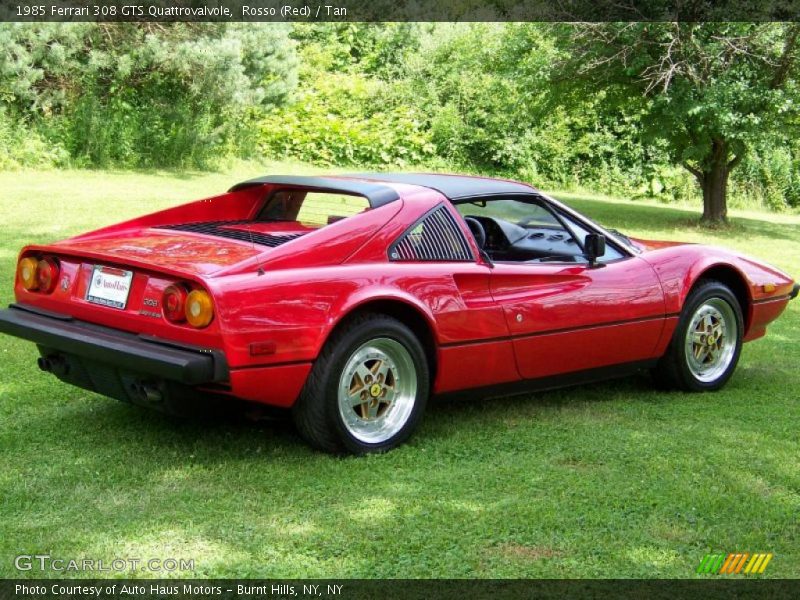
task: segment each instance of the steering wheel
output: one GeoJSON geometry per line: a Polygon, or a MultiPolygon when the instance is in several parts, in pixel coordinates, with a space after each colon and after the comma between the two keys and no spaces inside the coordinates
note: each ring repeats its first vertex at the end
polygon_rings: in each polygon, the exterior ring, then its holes
{"type": "Polygon", "coordinates": [[[485,229],[481,222],[476,218],[467,216],[464,219],[475,239],[479,249],[484,249],[487,237],[485,229]]]}

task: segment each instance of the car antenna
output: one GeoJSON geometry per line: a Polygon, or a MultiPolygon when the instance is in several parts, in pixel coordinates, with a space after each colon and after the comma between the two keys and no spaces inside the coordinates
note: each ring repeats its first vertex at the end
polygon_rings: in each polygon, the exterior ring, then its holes
{"type": "Polygon", "coordinates": [[[248,228],[251,244],[256,254],[258,262],[257,265],[257,276],[261,276],[265,275],[265,270],[262,264],[261,265],[261,260],[260,251],[257,251],[253,236],[252,227],[252,221],[248,228]]]}
{"type": "Polygon", "coordinates": [[[247,229],[252,248],[256,255],[258,263],[257,264],[257,276],[261,276],[265,275],[265,270],[261,262],[260,252],[256,248],[253,235],[252,226],[257,216],[257,212],[250,220],[247,225],[247,229]]]}

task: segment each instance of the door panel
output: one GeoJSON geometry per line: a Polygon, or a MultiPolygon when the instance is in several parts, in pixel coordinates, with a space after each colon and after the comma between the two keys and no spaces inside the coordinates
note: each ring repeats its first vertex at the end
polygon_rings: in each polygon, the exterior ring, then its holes
{"type": "Polygon", "coordinates": [[[512,344],[505,338],[500,340],[492,340],[471,344],[456,345],[440,347],[437,362],[437,376],[434,387],[434,393],[443,393],[472,388],[488,387],[502,383],[519,381],[520,377],[516,364],[512,344]]]}
{"type": "Polygon", "coordinates": [[[392,283],[411,297],[419,299],[427,307],[436,324],[437,354],[434,393],[442,393],[520,380],[503,309],[494,301],[490,287],[491,269],[484,265],[464,262],[424,263],[391,263],[389,268],[393,271],[392,283]]]}
{"type": "Polygon", "coordinates": [[[662,289],[652,267],[636,256],[592,269],[585,265],[545,264],[497,264],[491,275],[491,288],[494,299],[503,309],[511,336],[518,368],[523,378],[535,378],[652,358],[663,326],[665,310],[662,289]]]}

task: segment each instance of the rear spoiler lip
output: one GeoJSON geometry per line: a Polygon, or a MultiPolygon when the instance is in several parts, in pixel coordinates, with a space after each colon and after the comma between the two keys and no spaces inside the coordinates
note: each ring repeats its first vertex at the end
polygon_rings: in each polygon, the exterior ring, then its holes
{"type": "Polygon", "coordinates": [[[117,267],[127,269],[131,268],[146,272],[150,272],[179,279],[192,281],[205,287],[209,279],[230,266],[225,266],[215,271],[207,273],[199,273],[192,271],[176,269],[154,263],[150,261],[144,261],[126,257],[122,258],[97,252],[78,250],[60,245],[60,241],[49,245],[34,244],[23,247],[18,256],[18,262],[23,256],[36,253],[53,255],[57,257],[67,257],[84,261],[93,261],[112,267],[117,267]]]}

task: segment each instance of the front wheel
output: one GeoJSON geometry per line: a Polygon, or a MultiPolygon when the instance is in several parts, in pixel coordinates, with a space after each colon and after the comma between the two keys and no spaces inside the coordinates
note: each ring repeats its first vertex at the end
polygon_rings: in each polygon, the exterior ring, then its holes
{"type": "Polygon", "coordinates": [[[704,281],[692,291],[686,301],[670,345],[653,372],[656,381],[664,387],[671,387],[692,391],[710,391],[720,389],[731,377],[737,364],[741,350],[744,329],[742,311],[738,301],[728,287],[716,281],[704,281]]]}
{"type": "Polygon", "coordinates": [[[424,410],[430,389],[429,369],[424,349],[414,333],[402,323],[388,316],[376,314],[363,314],[351,320],[332,336],[321,353],[293,410],[294,420],[302,436],[314,446],[325,451],[362,454],[389,450],[404,442],[414,430],[424,410]]]}

